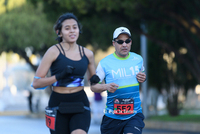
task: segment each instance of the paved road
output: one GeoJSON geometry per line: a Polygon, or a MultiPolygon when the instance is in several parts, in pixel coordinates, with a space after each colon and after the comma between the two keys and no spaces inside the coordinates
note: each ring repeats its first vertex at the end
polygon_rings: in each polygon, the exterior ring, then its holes
{"type": "MultiPolygon", "coordinates": [[[[49,131],[46,126],[44,118],[33,118],[29,116],[23,116],[17,115],[19,116],[0,116],[0,134],[49,134],[49,131]]],[[[185,132],[180,132],[165,130],[148,129],[144,129],[143,132],[143,134],[197,134],[199,133],[185,132]]],[[[100,134],[99,125],[96,125],[92,123],[89,131],[88,134],[100,134]]]]}

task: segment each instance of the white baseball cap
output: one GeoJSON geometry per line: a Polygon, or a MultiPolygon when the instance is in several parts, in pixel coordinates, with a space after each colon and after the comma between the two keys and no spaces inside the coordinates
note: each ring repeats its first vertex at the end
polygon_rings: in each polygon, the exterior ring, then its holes
{"type": "Polygon", "coordinates": [[[125,27],[118,27],[120,28],[116,28],[113,34],[113,40],[117,38],[120,34],[127,34],[130,38],[131,36],[131,34],[129,30],[125,27]]]}

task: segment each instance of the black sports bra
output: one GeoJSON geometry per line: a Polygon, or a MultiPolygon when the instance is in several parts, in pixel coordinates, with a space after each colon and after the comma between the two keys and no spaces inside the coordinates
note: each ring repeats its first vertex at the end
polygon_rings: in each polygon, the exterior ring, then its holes
{"type": "Polygon", "coordinates": [[[65,56],[65,52],[62,46],[61,46],[61,44],[59,44],[60,45],[60,48],[57,45],[55,45],[58,49],[60,51],[60,53],[56,59],[52,64],[50,68],[51,74],[52,76],[58,73],[61,73],[63,69],[65,69],[65,68],[67,65],[69,65],[75,68],[75,69],[73,70],[73,73],[71,75],[66,76],[66,78],[60,80],[55,82],[55,83],[52,84],[52,86],[58,86],[58,87],[78,87],[78,86],[84,86],[84,75],[85,75],[89,62],[88,58],[86,56],[84,52],[84,48],[82,47],[83,56],[81,52],[81,48],[80,48],[80,45],[78,45],[79,46],[79,52],[80,52],[81,59],[77,61],[75,61],[70,59],[65,56]],[[63,54],[61,52],[60,48],[62,49],[63,52],[63,54]]]}

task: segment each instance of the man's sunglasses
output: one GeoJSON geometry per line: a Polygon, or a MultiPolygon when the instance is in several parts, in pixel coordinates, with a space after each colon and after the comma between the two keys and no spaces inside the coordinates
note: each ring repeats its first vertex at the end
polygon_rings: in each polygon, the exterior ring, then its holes
{"type": "Polygon", "coordinates": [[[114,42],[117,42],[119,44],[123,44],[125,42],[127,44],[131,42],[131,39],[130,38],[124,41],[122,40],[118,40],[114,42]]]}

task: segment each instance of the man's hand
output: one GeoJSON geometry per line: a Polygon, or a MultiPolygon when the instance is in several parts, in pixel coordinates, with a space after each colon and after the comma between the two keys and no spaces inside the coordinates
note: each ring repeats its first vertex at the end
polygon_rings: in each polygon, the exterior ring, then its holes
{"type": "Polygon", "coordinates": [[[106,84],[107,88],[106,86],[106,90],[112,93],[114,93],[117,89],[119,86],[117,84],[113,83],[108,83],[110,84],[106,84]]]}
{"type": "Polygon", "coordinates": [[[141,72],[139,72],[136,77],[138,81],[138,82],[143,83],[146,79],[146,74],[141,72]]]}

